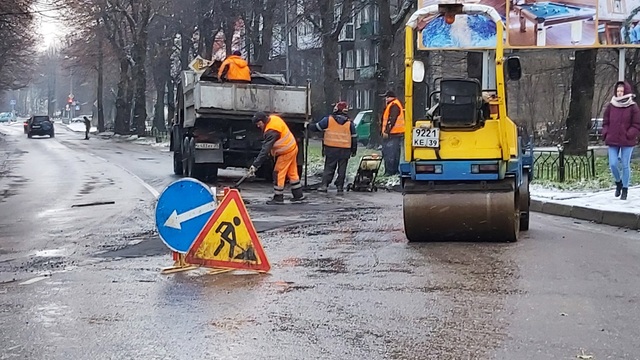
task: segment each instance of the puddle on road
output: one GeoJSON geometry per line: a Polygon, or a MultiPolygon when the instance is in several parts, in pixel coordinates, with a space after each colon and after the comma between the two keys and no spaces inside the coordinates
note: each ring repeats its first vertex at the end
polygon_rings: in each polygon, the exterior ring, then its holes
{"type": "Polygon", "coordinates": [[[348,272],[347,267],[343,259],[330,258],[319,258],[315,259],[305,258],[285,258],[277,264],[284,267],[301,267],[316,268],[316,272],[327,273],[335,273],[335,274],[348,272]]]}

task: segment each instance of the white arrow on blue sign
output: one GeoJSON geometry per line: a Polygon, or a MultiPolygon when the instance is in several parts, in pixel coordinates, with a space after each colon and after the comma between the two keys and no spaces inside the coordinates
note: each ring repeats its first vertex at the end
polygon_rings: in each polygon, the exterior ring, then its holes
{"type": "Polygon", "coordinates": [[[195,179],[185,178],[176,181],[171,184],[160,194],[156,206],[156,226],[161,240],[172,250],[179,253],[187,253],[190,247],[212,214],[216,207],[215,195],[207,185],[195,179]]]}

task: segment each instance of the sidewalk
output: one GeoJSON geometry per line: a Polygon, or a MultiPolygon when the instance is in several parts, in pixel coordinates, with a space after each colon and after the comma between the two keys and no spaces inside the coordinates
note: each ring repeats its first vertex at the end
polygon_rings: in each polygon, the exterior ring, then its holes
{"type": "Polygon", "coordinates": [[[532,185],[531,190],[531,211],[539,212],[554,215],[569,217],[590,221],[597,223],[633,229],[640,229],[640,186],[630,187],[627,201],[614,197],[614,189],[595,192],[567,192],[538,188],[532,185]]]}

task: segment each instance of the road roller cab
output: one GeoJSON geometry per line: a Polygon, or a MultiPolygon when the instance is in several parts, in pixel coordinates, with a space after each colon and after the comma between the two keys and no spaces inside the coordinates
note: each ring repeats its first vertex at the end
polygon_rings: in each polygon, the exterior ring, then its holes
{"type": "MultiPolygon", "coordinates": [[[[494,8],[479,4],[448,3],[430,5],[417,10],[409,20],[405,33],[406,38],[405,121],[404,159],[400,163],[401,180],[403,191],[403,213],[406,237],[411,241],[466,240],[517,241],[519,231],[528,229],[529,199],[529,182],[532,176],[532,148],[526,149],[515,124],[507,115],[505,79],[519,80],[521,73],[518,57],[505,58],[502,41],[496,41],[495,48],[484,48],[475,51],[482,53],[482,79],[463,77],[436,78],[429,84],[425,79],[425,65],[414,59],[415,33],[425,28],[425,19],[445,18],[447,25],[453,24],[456,15],[486,16],[496,24],[496,39],[503,39],[504,25],[500,16],[494,8]],[[420,93],[426,94],[426,106],[419,106],[416,97],[420,93]]],[[[457,50],[450,47],[441,50],[457,50]]]]}

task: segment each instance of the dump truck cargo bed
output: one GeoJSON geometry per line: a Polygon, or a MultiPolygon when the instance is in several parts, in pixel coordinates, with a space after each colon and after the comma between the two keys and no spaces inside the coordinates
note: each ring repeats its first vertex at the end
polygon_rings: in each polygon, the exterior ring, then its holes
{"type": "Polygon", "coordinates": [[[259,84],[223,83],[208,81],[196,81],[196,73],[185,71],[183,75],[184,93],[184,127],[190,127],[194,126],[196,118],[217,116],[224,116],[229,119],[238,118],[249,118],[257,111],[281,114],[287,121],[298,122],[304,122],[310,111],[308,104],[308,92],[306,87],[281,85],[259,84]]]}

